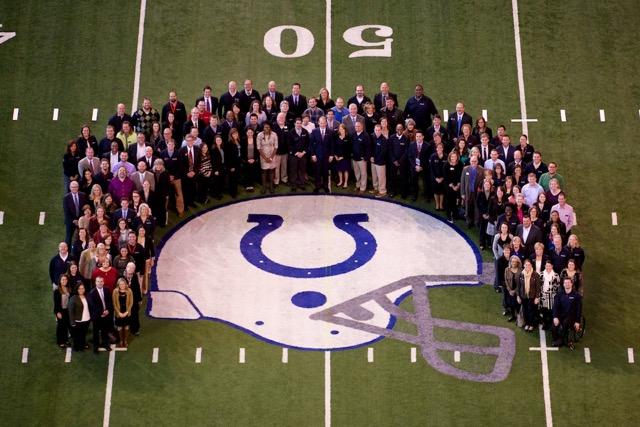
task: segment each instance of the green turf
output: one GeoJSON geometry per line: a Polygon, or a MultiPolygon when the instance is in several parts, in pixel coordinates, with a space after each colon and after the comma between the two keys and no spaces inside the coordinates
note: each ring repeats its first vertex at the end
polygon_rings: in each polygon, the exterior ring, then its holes
{"type": "MultiPolygon", "coordinates": [[[[0,46],[0,159],[0,209],[6,214],[0,230],[0,281],[5,309],[0,311],[0,380],[0,419],[2,425],[98,425],[102,421],[107,367],[107,355],[75,354],[70,365],[55,345],[50,289],[47,274],[48,261],[64,233],[60,203],[62,195],[61,159],[65,144],[91,116],[92,108],[101,109],[94,133],[101,135],[107,118],[120,100],[131,107],[139,2],[100,2],[30,1],[0,3],[1,31],[16,31],[18,36],[0,46]],[[21,347],[30,347],[29,364],[20,364],[21,347]],[[36,225],[40,210],[48,212],[45,226],[36,225]],[[61,109],[59,122],[50,121],[53,107],[61,109]],[[12,108],[20,107],[20,120],[11,121],[12,108]]],[[[587,251],[585,282],[587,334],[577,351],[548,354],[554,425],[636,425],[639,418],[638,367],[627,363],[626,349],[639,343],[639,316],[631,300],[637,291],[637,247],[640,181],[634,154],[635,139],[640,130],[637,36],[640,19],[635,1],[571,2],[520,2],[520,21],[528,114],[540,120],[528,126],[532,144],[543,151],[545,160],[557,160],[566,179],[570,203],[578,210],[578,232],[587,251]],[[590,346],[593,363],[585,365],[581,346],[590,346]],[[611,211],[618,211],[620,227],[611,227],[611,211]],[[560,123],[559,109],[567,109],[567,123],[560,123]],[[607,122],[599,123],[599,108],[606,109],[607,122]]],[[[111,425],[322,425],[324,421],[324,355],[320,352],[289,351],[289,364],[280,363],[281,350],[223,324],[206,321],[167,321],[144,318],[142,337],[133,340],[129,352],[116,355],[111,425]],[[194,364],[195,347],[203,347],[202,365],[194,364]],[[160,347],[159,364],[150,363],[153,347],[160,347]],[[238,348],[246,348],[246,364],[238,364],[238,348]]],[[[516,135],[520,127],[509,122],[520,115],[510,1],[490,2],[388,3],[333,1],[332,63],[333,95],[351,96],[355,83],[363,83],[371,96],[384,79],[400,97],[402,108],[415,83],[422,82],[440,110],[451,109],[461,99],[475,118],[486,107],[492,128],[503,122],[516,135]],[[394,28],[393,58],[346,58],[355,49],[341,38],[346,28],[364,24],[384,24],[394,28]]],[[[251,77],[260,92],[274,78],[286,94],[293,80],[302,82],[304,94],[313,95],[325,84],[324,2],[213,3],[200,0],[177,6],[175,2],[148,1],[140,91],[160,107],[173,87],[189,107],[206,83],[212,85],[217,96],[225,90],[226,80],[251,77]],[[296,59],[277,59],[262,49],[263,32],[276,25],[301,25],[313,31],[316,46],[308,56],[296,59]]],[[[332,425],[543,425],[545,418],[539,353],[528,349],[539,345],[538,336],[517,331],[517,351],[510,377],[498,384],[476,384],[440,374],[420,359],[410,363],[410,344],[387,339],[374,343],[375,363],[367,363],[367,348],[332,353],[332,425]]],[[[431,290],[433,316],[500,326],[508,325],[500,314],[499,297],[488,286],[431,290]]],[[[488,360],[463,354],[459,367],[486,371],[488,360]]],[[[437,337],[462,342],[487,341],[451,331],[437,330],[437,337]]],[[[397,328],[414,333],[416,327],[399,321],[397,328]]],[[[284,37],[283,48],[292,50],[292,38],[284,37]]],[[[449,352],[442,357],[452,363],[453,355],[449,352]]]]}

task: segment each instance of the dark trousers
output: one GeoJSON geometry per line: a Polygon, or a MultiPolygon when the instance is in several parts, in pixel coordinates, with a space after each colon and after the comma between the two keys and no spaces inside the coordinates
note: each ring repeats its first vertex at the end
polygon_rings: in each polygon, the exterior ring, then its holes
{"type": "Polygon", "coordinates": [[[238,176],[240,175],[241,171],[239,170],[239,166],[233,171],[229,170],[227,174],[228,185],[228,189],[230,196],[234,198],[237,196],[238,190],[238,176]]]}
{"type": "Polygon", "coordinates": [[[90,321],[82,322],[77,321],[74,326],[71,330],[73,341],[73,351],[81,351],[85,349],[86,343],[86,337],[89,326],[90,321]]]}
{"type": "Polygon", "coordinates": [[[314,165],[315,190],[319,190],[321,189],[328,190],[329,185],[328,180],[329,164],[328,159],[324,159],[318,158],[314,165]]]}
{"type": "Polygon", "coordinates": [[[274,169],[262,169],[262,194],[263,194],[267,191],[268,191],[273,194],[274,192],[274,186],[273,182],[274,174],[274,169]]]}
{"type": "Polygon", "coordinates": [[[56,329],[57,345],[68,343],[70,326],[69,323],[69,316],[67,310],[63,310],[61,319],[56,318],[57,323],[56,325],[56,329]]]}
{"type": "Polygon", "coordinates": [[[197,175],[192,178],[190,178],[185,175],[181,180],[182,187],[185,206],[193,205],[195,203],[196,191],[196,179],[197,175]]]}
{"type": "Polygon", "coordinates": [[[558,326],[553,325],[552,331],[553,343],[556,347],[564,344],[564,343],[577,341],[576,332],[574,326],[576,319],[570,318],[569,317],[561,320],[558,326]]]}
{"type": "Polygon", "coordinates": [[[401,164],[397,167],[394,163],[390,163],[387,167],[387,186],[389,194],[399,194],[403,197],[407,197],[409,184],[407,167],[409,166],[401,164]]]}
{"type": "Polygon", "coordinates": [[[208,197],[211,191],[212,184],[211,186],[213,176],[208,177],[198,174],[197,177],[197,198],[198,202],[203,203],[208,197]]]}
{"type": "Polygon", "coordinates": [[[506,288],[503,288],[503,304],[506,310],[507,310],[511,317],[516,317],[516,316],[520,309],[520,306],[517,301],[517,297],[514,295],[512,296],[506,288]]]}
{"type": "Polygon", "coordinates": [[[139,332],[140,328],[140,322],[139,315],[140,303],[136,301],[135,300],[132,306],[130,320],[130,328],[131,332],[135,334],[135,333],[139,332]]]}
{"type": "Polygon", "coordinates": [[[448,219],[453,219],[457,217],[457,210],[458,192],[453,190],[451,187],[447,186],[445,197],[445,208],[447,215],[448,219]]]}
{"type": "Polygon", "coordinates": [[[410,176],[410,193],[412,197],[417,198],[419,193],[419,184],[421,177],[424,173],[424,170],[420,172],[416,172],[414,167],[411,171],[410,176]]]}
{"type": "Polygon", "coordinates": [[[476,203],[476,192],[471,192],[466,194],[465,193],[465,197],[464,201],[465,205],[465,218],[468,225],[476,225],[477,220],[476,218],[477,214],[476,203]]]}
{"type": "Polygon", "coordinates": [[[110,346],[109,337],[109,333],[113,330],[112,323],[112,319],[110,315],[105,317],[100,317],[92,321],[93,325],[93,345],[94,351],[98,351],[98,347],[104,347],[106,348],[110,346]]]}
{"type": "Polygon", "coordinates": [[[225,180],[225,176],[223,171],[219,171],[219,175],[212,174],[211,179],[211,194],[218,199],[222,197],[224,186],[225,180]]]}
{"type": "Polygon", "coordinates": [[[76,225],[71,222],[65,222],[66,230],[65,242],[66,242],[70,249],[72,242],[73,236],[76,230],[76,225]]]}
{"type": "Polygon", "coordinates": [[[245,163],[242,170],[242,175],[243,177],[242,182],[245,187],[253,187],[258,180],[261,173],[259,162],[256,162],[252,164],[248,163],[245,163]]]}
{"type": "Polygon", "coordinates": [[[533,299],[525,298],[527,299],[522,299],[523,313],[524,315],[525,325],[536,327],[538,324],[539,319],[538,314],[538,308],[533,299]]]}
{"type": "Polygon", "coordinates": [[[487,248],[491,247],[493,242],[493,236],[486,233],[488,222],[489,224],[489,219],[485,219],[480,215],[479,228],[479,240],[480,246],[487,248]]]}
{"type": "Polygon", "coordinates": [[[289,182],[291,187],[297,187],[301,189],[305,187],[305,174],[307,165],[306,156],[299,158],[291,153],[288,157],[288,176],[289,182]]]}

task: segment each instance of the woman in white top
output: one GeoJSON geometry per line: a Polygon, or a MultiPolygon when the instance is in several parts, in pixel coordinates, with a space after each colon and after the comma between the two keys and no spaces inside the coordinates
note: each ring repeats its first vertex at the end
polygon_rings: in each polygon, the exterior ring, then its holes
{"type": "Polygon", "coordinates": [[[543,328],[548,331],[552,326],[552,317],[553,319],[552,310],[555,297],[560,288],[560,277],[553,269],[553,262],[550,260],[546,260],[544,271],[542,273],[542,284],[541,301],[540,306],[543,319],[543,328]]]}
{"type": "Polygon", "coordinates": [[[76,290],[76,294],[71,297],[68,304],[69,318],[73,340],[73,351],[83,351],[88,348],[86,341],[86,335],[88,330],[90,319],[90,315],[88,303],[85,293],[85,285],[79,284],[76,290]]]}

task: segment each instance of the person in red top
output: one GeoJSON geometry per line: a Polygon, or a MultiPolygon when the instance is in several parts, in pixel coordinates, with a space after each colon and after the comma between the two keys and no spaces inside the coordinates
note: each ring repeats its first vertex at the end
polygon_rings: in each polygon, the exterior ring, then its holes
{"type": "Polygon", "coordinates": [[[96,268],[92,273],[92,283],[95,283],[96,277],[102,277],[104,280],[104,287],[108,292],[112,293],[115,287],[118,276],[117,269],[113,268],[109,258],[105,258],[102,263],[100,267],[96,268]]]}

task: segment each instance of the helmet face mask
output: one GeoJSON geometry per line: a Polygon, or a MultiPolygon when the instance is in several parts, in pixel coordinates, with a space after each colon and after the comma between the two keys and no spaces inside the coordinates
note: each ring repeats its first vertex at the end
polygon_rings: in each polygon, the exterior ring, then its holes
{"type": "Polygon", "coordinates": [[[310,350],[336,350],[360,347],[388,336],[421,346],[424,359],[441,372],[461,378],[477,381],[498,381],[507,376],[515,350],[515,337],[509,329],[447,321],[440,319],[411,317],[418,328],[447,327],[498,335],[501,343],[500,351],[455,344],[463,351],[490,354],[504,353],[506,357],[496,359],[496,369],[487,377],[458,374],[439,364],[436,350],[448,350],[447,343],[420,341],[393,330],[396,318],[414,314],[401,311],[398,305],[409,292],[427,301],[420,307],[428,309],[428,286],[477,285],[482,268],[479,251],[462,233],[436,216],[392,202],[357,197],[297,195],[256,199],[232,203],[205,212],[185,222],[167,234],[158,247],[157,261],[152,273],[152,288],[148,313],[151,317],[177,319],[209,319],[229,324],[265,341],[286,347],[310,350]]]}

